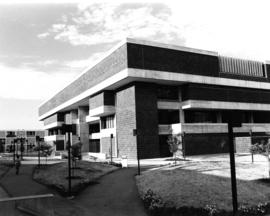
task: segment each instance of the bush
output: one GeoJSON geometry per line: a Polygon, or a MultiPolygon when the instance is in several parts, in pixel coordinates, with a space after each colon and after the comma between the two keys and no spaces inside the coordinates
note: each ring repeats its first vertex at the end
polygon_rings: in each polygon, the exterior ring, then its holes
{"type": "MultiPolygon", "coordinates": [[[[156,194],[150,189],[148,189],[146,193],[143,196],[143,200],[145,208],[149,211],[150,215],[159,216],[167,215],[168,216],[204,216],[231,216],[232,212],[217,209],[217,206],[212,204],[207,205],[203,208],[196,208],[189,206],[184,206],[178,209],[174,207],[167,207],[166,205],[160,196],[156,194]]],[[[248,207],[244,205],[240,205],[239,209],[238,210],[238,215],[241,216],[262,216],[270,213],[270,203],[259,203],[258,205],[250,207],[248,207]]]]}
{"type": "Polygon", "coordinates": [[[143,197],[143,201],[146,208],[154,215],[160,215],[161,212],[164,207],[164,203],[161,197],[156,194],[150,189],[149,189],[143,197]]]}

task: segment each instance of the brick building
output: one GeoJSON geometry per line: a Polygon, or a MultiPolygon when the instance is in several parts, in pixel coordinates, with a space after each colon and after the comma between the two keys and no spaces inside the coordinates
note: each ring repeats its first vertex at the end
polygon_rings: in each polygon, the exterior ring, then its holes
{"type": "Polygon", "coordinates": [[[20,141],[14,141],[22,138],[23,138],[23,145],[26,152],[31,149],[37,145],[36,138],[36,136],[39,136],[41,141],[44,140],[45,132],[44,130],[0,130],[0,153],[13,151],[14,145],[15,143],[15,148],[19,149],[21,146],[21,145],[20,141]]]}
{"type": "MultiPolygon", "coordinates": [[[[138,150],[141,158],[164,157],[170,155],[167,142],[168,135],[172,133],[179,133],[184,134],[185,151],[186,155],[207,154],[228,152],[227,139],[226,111],[233,110],[242,122],[242,127],[234,129],[235,135],[239,137],[249,137],[250,130],[255,135],[263,135],[268,133],[270,129],[270,63],[239,59],[221,56],[216,52],[201,50],[178,46],[133,39],[126,39],[114,48],[100,61],[87,69],[71,83],[39,107],[39,120],[44,121],[44,128],[48,131],[44,141],[55,142],[57,150],[65,150],[66,133],[64,129],[66,124],[72,124],[72,143],[76,142],[79,136],[83,146],[83,151],[110,154],[111,144],[114,157],[126,156],[136,159],[138,150]],[[138,131],[134,137],[134,129],[138,131]]],[[[237,139],[237,149],[243,149],[243,145],[250,145],[242,142],[249,139],[237,139]]]]}

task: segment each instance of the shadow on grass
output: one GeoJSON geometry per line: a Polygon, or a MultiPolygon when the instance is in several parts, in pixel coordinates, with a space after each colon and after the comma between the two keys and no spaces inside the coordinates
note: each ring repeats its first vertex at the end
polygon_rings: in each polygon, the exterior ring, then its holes
{"type": "Polygon", "coordinates": [[[67,168],[65,163],[48,165],[40,168],[37,166],[33,169],[32,178],[35,181],[46,186],[51,189],[57,191],[60,195],[65,197],[68,196],[73,195],[73,196],[77,195],[84,190],[87,186],[99,184],[98,179],[107,174],[116,170],[113,166],[95,163],[96,164],[92,164],[88,162],[81,162],[81,167],[76,167],[76,169],[72,169],[71,176],[71,192],[69,192],[68,186],[68,182],[69,178],[67,175],[67,168]]]}

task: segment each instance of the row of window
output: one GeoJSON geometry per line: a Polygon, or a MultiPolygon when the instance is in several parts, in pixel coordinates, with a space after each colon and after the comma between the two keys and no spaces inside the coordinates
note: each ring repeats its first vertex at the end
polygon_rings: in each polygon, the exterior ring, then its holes
{"type": "MultiPolygon", "coordinates": [[[[185,123],[219,123],[217,122],[223,123],[227,122],[226,116],[224,112],[222,111],[215,111],[195,110],[185,110],[184,113],[185,119],[185,123]]],[[[239,120],[243,123],[269,123],[270,119],[270,112],[256,111],[250,112],[252,111],[234,111],[239,120]]],[[[161,124],[173,124],[178,123],[180,122],[179,111],[177,110],[158,110],[158,123],[161,124]]]]}
{"type": "MultiPolygon", "coordinates": [[[[14,131],[7,131],[6,137],[16,137],[16,132],[14,131]]],[[[29,137],[34,137],[36,133],[35,131],[26,131],[26,136],[29,137]]],[[[18,132],[17,134],[18,136],[23,135],[25,135],[25,133],[23,132],[18,132]]]]}

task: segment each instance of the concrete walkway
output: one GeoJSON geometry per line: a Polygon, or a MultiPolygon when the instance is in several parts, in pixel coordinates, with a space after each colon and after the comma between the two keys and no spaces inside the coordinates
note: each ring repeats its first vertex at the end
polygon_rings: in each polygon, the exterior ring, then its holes
{"type": "Polygon", "coordinates": [[[140,199],[138,194],[134,176],[138,169],[130,168],[125,169],[121,169],[105,176],[101,179],[99,184],[89,187],[78,196],[74,201],[80,204],[89,210],[88,213],[89,216],[95,215],[104,216],[109,216],[113,215],[122,216],[146,216],[142,201],[140,199]]]}
{"type": "Polygon", "coordinates": [[[72,200],[67,199],[62,197],[54,191],[43,185],[39,184],[32,180],[32,173],[34,166],[32,165],[22,165],[19,176],[15,175],[15,170],[13,167],[0,181],[0,183],[11,197],[19,196],[36,195],[51,193],[55,195],[52,202],[55,210],[55,215],[64,216],[90,216],[92,215],[107,216],[115,215],[120,216],[124,215],[137,216],[142,216],[146,215],[142,202],[139,197],[135,183],[134,174],[136,173],[136,169],[131,168],[127,169],[121,169],[102,177],[99,184],[90,186],[83,191],[79,196],[72,200]]]}

